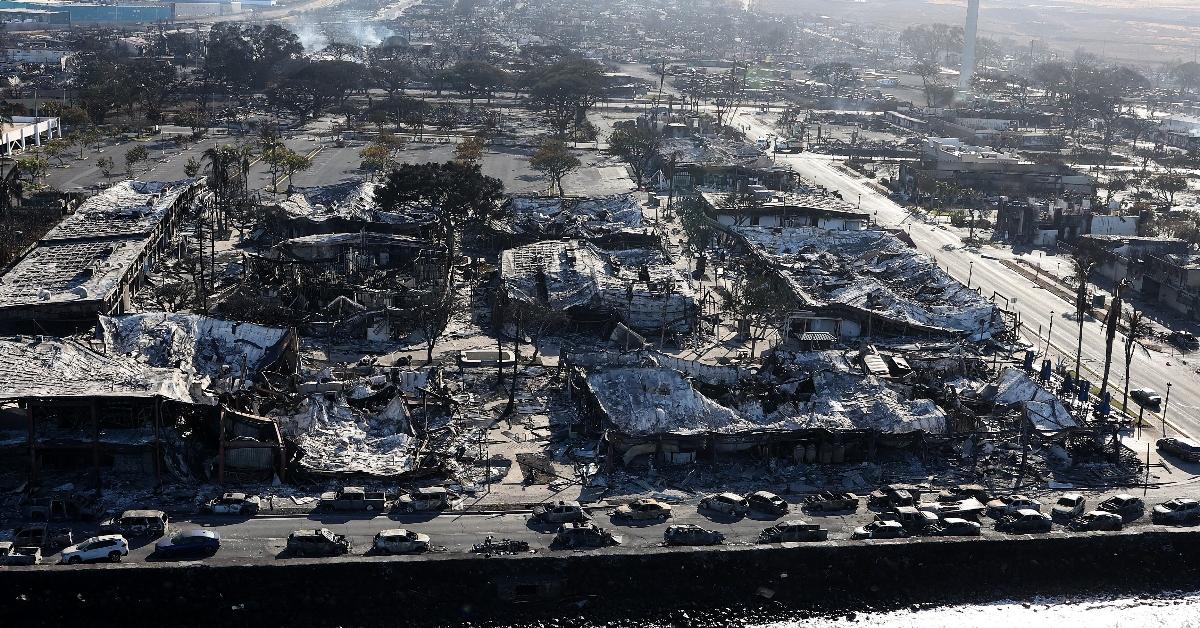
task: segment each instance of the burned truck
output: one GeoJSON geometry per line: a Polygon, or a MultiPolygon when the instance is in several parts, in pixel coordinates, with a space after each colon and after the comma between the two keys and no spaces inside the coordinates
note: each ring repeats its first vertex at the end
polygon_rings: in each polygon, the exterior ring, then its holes
{"type": "Polygon", "coordinates": [[[319,508],[328,511],[355,512],[379,512],[384,510],[387,504],[386,496],[384,492],[367,491],[366,488],[346,486],[337,491],[323,493],[320,498],[319,508]]]}

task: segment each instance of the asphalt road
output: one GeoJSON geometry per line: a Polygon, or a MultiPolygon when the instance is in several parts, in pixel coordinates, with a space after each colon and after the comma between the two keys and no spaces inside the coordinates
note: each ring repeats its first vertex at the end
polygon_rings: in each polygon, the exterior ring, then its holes
{"type": "MultiPolygon", "coordinates": [[[[790,164],[803,178],[841,193],[848,202],[861,202],[862,209],[873,214],[881,225],[906,229],[920,251],[929,255],[958,280],[978,288],[986,298],[996,294],[1009,299],[1009,309],[1021,312],[1024,336],[1042,350],[1049,332],[1052,359],[1064,358],[1073,369],[1078,330],[1073,305],[993,259],[985,258],[986,250],[974,252],[963,248],[962,239],[953,232],[911,219],[907,210],[869,186],[869,179],[853,177],[835,167],[827,156],[803,153],[795,155],[778,155],[776,160],[790,164]],[[1052,333],[1049,326],[1052,316],[1054,320],[1052,333]],[[1036,337],[1041,324],[1041,338],[1036,337]]],[[[1167,382],[1173,383],[1167,414],[1169,434],[1200,435],[1200,379],[1194,371],[1196,366],[1184,364],[1178,357],[1151,351],[1136,354],[1131,369],[1130,389],[1150,386],[1165,396],[1167,382]]],[[[1105,338],[1101,322],[1089,317],[1084,322],[1082,370],[1086,379],[1098,383],[1103,370],[1105,338]]],[[[1110,376],[1110,387],[1115,401],[1119,401],[1123,383],[1123,356],[1119,345],[1114,350],[1114,362],[1110,376]]],[[[757,137],[774,131],[753,115],[743,114],[739,119],[752,127],[751,135],[757,137]]],[[[1147,410],[1145,416],[1155,435],[1161,431],[1161,414],[1147,410]]],[[[1132,412],[1137,407],[1131,402],[1132,412]]]]}
{"type": "MultiPolygon", "coordinates": [[[[203,562],[217,564],[239,564],[291,559],[285,549],[287,536],[294,530],[324,527],[349,538],[352,556],[362,556],[370,550],[374,533],[391,528],[405,528],[429,534],[433,546],[448,552],[463,553],[488,536],[524,540],[537,552],[549,551],[557,525],[535,522],[526,511],[498,514],[463,512],[401,514],[355,515],[315,512],[306,516],[245,518],[233,516],[199,515],[172,520],[170,534],[182,529],[207,528],[218,531],[222,538],[220,551],[203,562]]],[[[822,515],[804,513],[793,503],[789,514],[777,517],[754,512],[744,517],[732,517],[698,510],[695,501],[673,504],[673,517],[667,522],[625,522],[611,519],[609,507],[594,509],[591,513],[593,522],[622,537],[622,547],[656,547],[662,545],[663,533],[669,525],[687,523],[722,532],[726,537],[726,544],[754,544],[762,530],[780,521],[800,519],[819,524],[830,531],[830,541],[848,539],[854,528],[872,520],[875,512],[861,507],[857,512],[822,515]]],[[[152,555],[156,539],[136,538],[130,540],[131,551],[125,563],[158,562],[152,555]]],[[[1177,496],[1195,494],[1194,486],[1187,485],[1158,489],[1145,500],[1151,505],[1177,496]]],[[[1007,535],[994,530],[990,519],[982,518],[984,537],[1007,535]]],[[[79,527],[75,530],[77,542],[94,533],[94,528],[79,527]]],[[[1038,496],[1046,513],[1058,496],[1054,495],[1038,496]]],[[[1147,516],[1127,525],[1127,529],[1137,529],[1151,525],[1147,516]]],[[[1104,493],[1086,494],[1089,509],[1103,499],[1104,493]]],[[[1056,524],[1051,534],[1072,534],[1056,524]]],[[[44,564],[57,562],[57,554],[44,557],[44,564]]]]}

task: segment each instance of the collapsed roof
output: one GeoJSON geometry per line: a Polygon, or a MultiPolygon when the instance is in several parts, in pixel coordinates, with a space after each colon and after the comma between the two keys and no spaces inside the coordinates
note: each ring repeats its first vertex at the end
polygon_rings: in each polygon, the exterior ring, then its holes
{"type": "Polygon", "coordinates": [[[786,281],[803,305],[809,307],[837,304],[911,325],[957,333],[978,334],[982,328],[986,337],[1003,326],[1003,321],[995,315],[994,305],[975,292],[966,288],[929,259],[888,233],[876,230],[834,231],[806,228],[736,227],[737,231],[758,254],[786,281]]]}
{"type": "Polygon", "coordinates": [[[689,330],[697,305],[696,293],[691,283],[662,251],[651,249],[604,250],[591,243],[574,241],[544,241],[503,251],[501,258],[501,275],[506,294],[510,300],[528,303],[543,303],[556,310],[567,311],[589,308],[618,315],[628,326],[643,330],[658,330],[664,327],[677,331],[689,330]]]}
{"type": "Polygon", "coordinates": [[[693,136],[684,138],[665,138],[659,151],[661,155],[675,156],[678,163],[693,163],[710,166],[738,166],[770,169],[776,165],[755,145],[715,136],[693,136]]]}
{"type": "Polygon", "coordinates": [[[330,185],[298,189],[277,205],[289,218],[321,222],[340,219],[345,221],[383,223],[396,225],[409,224],[428,224],[436,219],[431,207],[414,205],[397,212],[382,211],[375,200],[376,183],[367,181],[351,181],[330,185]]]}
{"type": "Polygon", "coordinates": [[[596,197],[549,197],[520,195],[511,197],[507,206],[512,215],[511,220],[513,229],[525,233],[562,237],[587,238],[622,231],[639,229],[644,225],[640,201],[632,193],[596,197]]]}
{"type": "MultiPolygon", "coordinates": [[[[713,433],[729,434],[754,431],[783,431],[818,429],[837,431],[870,430],[894,434],[917,432],[942,433],[946,432],[946,416],[934,402],[927,399],[903,400],[894,390],[850,364],[839,351],[806,353],[796,359],[808,372],[816,391],[807,402],[792,398],[766,412],[760,402],[752,399],[738,402],[736,407],[728,407],[704,395],[680,372],[664,367],[626,367],[589,370],[587,384],[607,417],[617,430],[630,435],[669,434],[682,435],[713,433]]],[[[798,381],[778,386],[781,391],[795,393],[798,381]]]]}
{"type": "Polygon", "coordinates": [[[1077,427],[1077,423],[1071,415],[1070,411],[1058,397],[1033,381],[1025,371],[1014,367],[1007,367],[1001,373],[995,384],[995,392],[994,403],[998,405],[1021,408],[1035,430],[1043,434],[1050,435],[1077,427]]]}
{"type": "Polygon", "coordinates": [[[403,396],[394,396],[382,410],[376,411],[352,406],[344,395],[330,401],[324,394],[312,394],[304,399],[294,414],[274,416],[282,432],[294,441],[304,453],[299,463],[309,471],[321,474],[361,474],[382,477],[396,476],[414,470],[416,466],[416,440],[412,435],[403,396]]]}
{"type": "Polygon", "coordinates": [[[0,340],[0,385],[0,399],[96,397],[159,397],[189,403],[198,402],[189,391],[189,381],[179,369],[154,367],[123,355],[101,353],[75,341],[63,339],[6,339],[0,340]]]}
{"type": "Polygon", "coordinates": [[[227,377],[252,381],[259,372],[277,362],[289,352],[294,352],[296,340],[294,331],[286,328],[270,327],[244,322],[222,320],[194,314],[159,312],[99,318],[99,329],[105,344],[114,353],[126,355],[151,367],[179,369],[188,376],[211,380],[227,377]]]}

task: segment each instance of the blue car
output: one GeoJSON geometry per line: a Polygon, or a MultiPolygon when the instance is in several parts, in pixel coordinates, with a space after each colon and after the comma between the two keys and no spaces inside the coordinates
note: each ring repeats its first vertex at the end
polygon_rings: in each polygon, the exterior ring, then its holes
{"type": "Polygon", "coordinates": [[[206,556],[216,553],[220,546],[220,534],[214,531],[205,529],[194,529],[182,531],[167,539],[160,540],[155,546],[155,555],[162,558],[206,556]]]}

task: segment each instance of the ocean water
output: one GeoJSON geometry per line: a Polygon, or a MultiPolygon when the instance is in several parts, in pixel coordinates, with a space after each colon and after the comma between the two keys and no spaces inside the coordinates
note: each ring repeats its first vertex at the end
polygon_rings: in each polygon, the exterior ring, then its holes
{"type": "Polygon", "coordinates": [[[1093,628],[1200,628],[1200,591],[1158,594],[1151,597],[1118,597],[1103,599],[1080,600],[1045,598],[1026,602],[1004,601],[989,603],[862,613],[825,618],[810,618],[767,623],[754,622],[747,625],[757,628],[829,628],[869,626],[873,628],[1058,628],[1081,626],[1093,628]]]}

